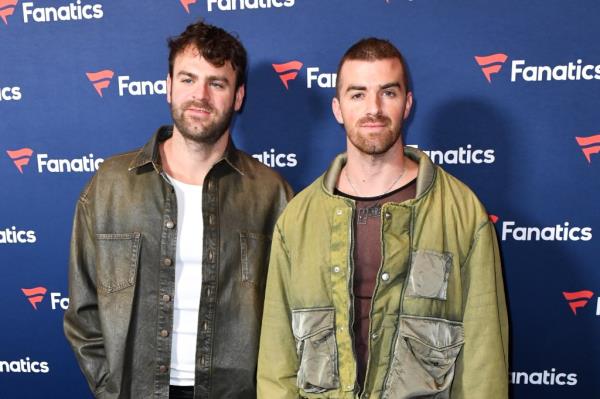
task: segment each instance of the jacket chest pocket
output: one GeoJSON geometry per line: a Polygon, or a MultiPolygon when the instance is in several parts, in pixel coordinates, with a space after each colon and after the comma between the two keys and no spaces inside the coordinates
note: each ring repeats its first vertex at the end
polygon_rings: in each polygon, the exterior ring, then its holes
{"type": "Polygon", "coordinates": [[[455,363],[464,343],[464,329],[462,323],[441,319],[410,316],[400,316],[399,329],[394,347],[394,351],[385,385],[383,398],[395,399],[410,398],[414,397],[444,399],[449,398],[450,390],[454,375],[455,363]]]}
{"type": "Polygon", "coordinates": [[[96,234],[96,272],[97,288],[100,293],[109,294],[133,286],[135,283],[140,253],[142,235],[138,232],[132,233],[96,234]]]}
{"type": "Polygon", "coordinates": [[[261,234],[245,231],[240,231],[240,254],[241,280],[242,284],[248,284],[254,286],[264,286],[266,279],[266,275],[267,265],[269,261],[270,237],[261,234]]]}
{"type": "Polygon", "coordinates": [[[297,386],[307,393],[319,393],[334,389],[339,388],[339,378],[337,366],[337,349],[334,331],[334,308],[320,308],[318,309],[301,309],[292,311],[292,328],[296,343],[299,362],[299,368],[297,374],[297,386]]]}

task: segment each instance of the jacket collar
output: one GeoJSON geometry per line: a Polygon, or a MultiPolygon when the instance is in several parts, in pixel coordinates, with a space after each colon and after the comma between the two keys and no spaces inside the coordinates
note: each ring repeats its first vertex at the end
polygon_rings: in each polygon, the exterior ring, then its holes
{"type": "MultiPolygon", "coordinates": [[[[436,173],[436,167],[427,155],[416,148],[404,146],[404,155],[411,159],[417,163],[419,167],[416,185],[416,198],[423,196],[430,188],[433,184],[436,173]]],[[[342,169],[347,161],[347,153],[342,153],[335,158],[328,169],[323,176],[322,182],[323,188],[328,194],[333,195],[339,177],[342,169]]]]}
{"type": "MultiPolygon", "coordinates": [[[[129,171],[151,164],[158,174],[162,172],[162,164],[160,159],[159,144],[170,138],[173,133],[173,126],[161,126],[153,135],[149,141],[139,150],[129,166],[129,171]]],[[[231,137],[230,138],[222,158],[216,164],[225,163],[243,176],[246,171],[231,137]]]]}

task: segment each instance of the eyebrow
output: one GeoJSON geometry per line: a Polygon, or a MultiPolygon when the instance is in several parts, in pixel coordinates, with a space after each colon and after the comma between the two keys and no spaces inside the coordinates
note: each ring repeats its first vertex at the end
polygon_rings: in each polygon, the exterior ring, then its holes
{"type": "MultiPolygon", "coordinates": [[[[226,76],[218,75],[211,75],[206,78],[206,80],[212,82],[219,81],[228,84],[230,83],[228,78],[226,76]]],[[[185,76],[189,77],[193,79],[197,79],[198,75],[195,74],[187,71],[180,71],[177,73],[177,77],[181,76],[185,76]]]]}
{"type": "Polygon", "coordinates": [[[197,77],[198,76],[190,72],[184,71],[180,71],[177,73],[177,77],[182,76],[187,76],[191,78],[196,79],[197,77]]]}
{"type": "MultiPolygon", "coordinates": [[[[383,85],[379,87],[379,90],[383,90],[391,88],[399,88],[399,89],[403,86],[398,82],[391,82],[383,85]]],[[[346,92],[353,91],[363,91],[367,89],[366,86],[354,85],[350,85],[346,90],[346,92]]]]}
{"type": "Polygon", "coordinates": [[[401,89],[401,86],[399,82],[390,82],[392,83],[388,83],[380,87],[381,90],[384,90],[390,88],[396,88],[401,89]]]}

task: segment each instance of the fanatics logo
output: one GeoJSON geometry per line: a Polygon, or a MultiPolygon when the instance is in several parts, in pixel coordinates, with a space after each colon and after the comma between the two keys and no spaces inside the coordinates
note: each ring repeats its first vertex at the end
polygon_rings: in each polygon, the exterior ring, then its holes
{"type": "Polygon", "coordinates": [[[7,17],[12,15],[18,2],[18,0],[0,0],[0,17],[3,21],[5,25],[8,25],[7,17]]]}
{"type": "Polygon", "coordinates": [[[23,148],[16,150],[8,150],[6,151],[8,155],[13,161],[13,162],[21,174],[23,174],[23,166],[28,164],[33,153],[33,150],[29,148],[23,148]]]}
{"type": "Polygon", "coordinates": [[[490,221],[495,224],[499,219],[499,217],[495,215],[491,214],[488,215],[490,221]]]}
{"type": "Polygon", "coordinates": [[[592,136],[586,137],[575,137],[576,140],[580,147],[588,162],[591,163],[591,155],[600,152],[600,134],[592,136]]]}
{"type": "Polygon", "coordinates": [[[500,53],[484,56],[476,56],[474,57],[476,61],[481,68],[484,75],[489,83],[491,83],[491,75],[500,72],[504,63],[505,63],[508,57],[506,54],[500,53]]]}
{"type": "Polygon", "coordinates": [[[37,304],[40,303],[44,298],[45,293],[46,295],[47,290],[45,287],[39,286],[32,288],[21,288],[22,291],[27,298],[34,309],[38,311],[37,304]]]}
{"type": "Polygon", "coordinates": [[[114,75],[113,71],[107,69],[96,72],[90,72],[86,73],[89,80],[93,85],[97,92],[100,97],[103,97],[103,93],[102,90],[109,87],[111,80],[114,75]]]}
{"type": "Polygon", "coordinates": [[[189,5],[193,4],[197,2],[197,0],[180,0],[180,2],[188,14],[190,13],[189,6],[189,5]]]}
{"type": "Polygon", "coordinates": [[[280,64],[272,64],[273,67],[276,73],[278,73],[281,80],[286,89],[289,89],[288,84],[289,80],[294,80],[297,76],[300,69],[302,68],[303,64],[302,62],[295,60],[286,63],[280,64]]]}
{"type": "Polygon", "coordinates": [[[580,290],[582,291],[570,292],[563,292],[563,296],[569,303],[569,305],[574,314],[577,315],[577,309],[585,307],[594,294],[592,291],[586,290],[580,290]]]}

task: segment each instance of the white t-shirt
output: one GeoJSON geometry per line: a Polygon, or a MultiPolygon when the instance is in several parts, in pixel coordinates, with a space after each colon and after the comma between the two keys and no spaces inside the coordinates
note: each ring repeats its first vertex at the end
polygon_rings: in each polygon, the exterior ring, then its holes
{"type": "Polygon", "coordinates": [[[171,358],[170,385],[193,386],[195,379],[197,329],[202,279],[203,229],[202,204],[202,186],[183,183],[169,176],[176,193],[178,214],[177,219],[177,240],[175,270],[175,287],[171,358]]]}

